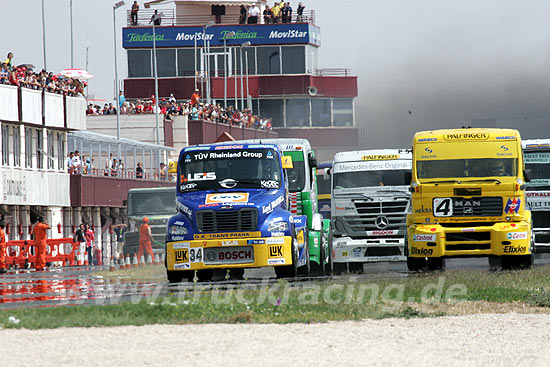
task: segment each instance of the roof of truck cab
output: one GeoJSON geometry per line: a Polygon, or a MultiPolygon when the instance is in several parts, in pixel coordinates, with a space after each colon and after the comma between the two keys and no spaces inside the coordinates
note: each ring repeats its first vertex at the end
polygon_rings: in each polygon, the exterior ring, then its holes
{"type": "Polygon", "coordinates": [[[524,150],[528,151],[533,150],[533,151],[542,150],[549,150],[550,148],[550,139],[529,139],[527,140],[522,140],[522,146],[524,150]]]}
{"type": "Polygon", "coordinates": [[[235,141],[219,142],[215,143],[194,145],[183,148],[181,152],[201,151],[202,150],[207,151],[212,150],[235,149],[245,149],[252,148],[250,149],[263,148],[276,148],[281,149],[281,146],[277,147],[276,143],[262,141],[261,144],[258,139],[258,142],[250,140],[251,141],[235,141]]]}
{"type": "Polygon", "coordinates": [[[364,150],[341,152],[337,153],[334,158],[334,163],[343,162],[363,161],[384,160],[412,160],[412,154],[410,149],[378,149],[374,150],[364,150]]]}
{"type": "Polygon", "coordinates": [[[413,142],[419,143],[430,142],[459,141],[491,141],[514,140],[521,140],[519,131],[514,129],[488,128],[461,128],[459,129],[446,129],[426,131],[417,132],[414,136],[413,142]]]}
{"type": "Polygon", "coordinates": [[[238,142],[252,144],[276,144],[280,146],[283,151],[303,150],[307,150],[307,151],[311,150],[311,146],[310,142],[306,139],[296,138],[272,138],[270,139],[250,139],[237,141],[234,143],[238,142]]]}

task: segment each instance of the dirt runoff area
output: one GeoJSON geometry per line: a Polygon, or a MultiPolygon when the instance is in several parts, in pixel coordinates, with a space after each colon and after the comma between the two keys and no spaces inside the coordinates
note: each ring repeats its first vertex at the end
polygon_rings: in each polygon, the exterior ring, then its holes
{"type": "Polygon", "coordinates": [[[489,365],[510,366],[550,366],[550,315],[509,313],[403,319],[368,320],[356,322],[333,322],[321,324],[252,324],[158,325],[98,328],[67,328],[44,330],[24,330],[6,329],[0,330],[0,344],[2,348],[1,365],[6,366],[167,366],[174,365],[197,366],[278,366],[293,365],[340,366],[357,365],[382,366],[395,365],[420,366],[440,365],[451,366],[489,365]]]}

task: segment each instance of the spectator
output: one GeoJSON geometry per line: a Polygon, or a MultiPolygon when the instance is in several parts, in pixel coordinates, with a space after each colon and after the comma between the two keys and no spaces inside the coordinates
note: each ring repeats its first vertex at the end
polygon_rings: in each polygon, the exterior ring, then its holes
{"type": "Polygon", "coordinates": [[[173,94],[172,92],[170,95],[169,102],[172,103],[176,103],[176,99],[173,94]]]}
{"type": "Polygon", "coordinates": [[[274,5],[271,10],[272,10],[273,18],[272,16],[272,21],[274,24],[279,23],[279,20],[281,9],[280,3],[276,2],[275,1],[274,5]]]}
{"type": "Polygon", "coordinates": [[[109,158],[106,160],[105,165],[104,176],[109,176],[110,174],[111,167],[113,163],[112,157],[114,156],[112,155],[114,154],[110,153],[109,158]]]}
{"type": "Polygon", "coordinates": [[[241,5],[240,8],[239,24],[246,24],[247,16],[247,10],[244,5],[241,5]]]}
{"type": "Polygon", "coordinates": [[[299,2],[297,10],[297,17],[296,22],[303,22],[303,12],[305,8],[305,6],[301,3],[303,2],[299,2]]]}
{"type": "Polygon", "coordinates": [[[121,218],[116,223],[113,228],[114,228],[114,232],[116,236],[116,243],[117,243],[115,254],[115,259],[120,265],[120,259],[125,257],[123,252],[124,248],[124,235],[126,231],[127,227],[127,226],[121,218]]]}
{"type": "Polygon", "coordinates": [[[66,159],[66,163],[67,169],[69,173],[72,173],[72,160],[74,156],[74,152],[70,152],[67,158],[66,159]]]}
{"type": "Polygon", "coordinates": [[[258,18],[260,14],[260,9],[258,8],[256,4],[255,4],[249,8],[248,13],[248,24],[257,24],[258,22],[258,18]]]}
{"type": "Polygon", "coordinates": [[[161,162],[160,165],[160,170],[159,168],[160,175],[160,179],[166,179],[166,166],[165,164],[161,162]]]}
{"type": "Polygon", "coordinates": [[[264,20],[264,24],[270,24],[271,20],[273,16],[273,14],[270,7],[266,5],[266,6],[263,12],[264,20]]]}
{"type": "Polygon", "coordinates": [[[290,2],[287,3],[288,13],[288,23],[291,23],[292,21],[292,16],[293,10],[291,6],[290,2]]]}
{"type": "Polygon", "coordinates": [[[80,172],[82,163],[80,155],[78,150],[75,150],[74,155],[72,159],[72,164],[73,172],[80,172]]]}
{"type": "Polygon", "coordinates": [[[199,90],[197,89],[194,90],[196,91],[192,94],[191,99],[191,105],[198,105],[199,102],[200,104],[200,99],[199,90]]]}
{"type": "Polygon", "coordinates": [[[92,250],[93,242],[95,239],[95,237],[90,225],[87,222],[85,225],[85,231],[86,247],[88,264],[91,266],[93,265],[93,254],[92,250]]]}
{"type": "Polygon", "coordinates": [[[288,23],[289,21],[289,9],[288,4],[284,4],[284,5],[281,9],[281,13],[282,23],[288,23]]]}
{"type": "Polygon", "coordinates": [[[117,159],[113,159],[111,169],[111,176],[116,178],[119,165],[118,167],[118,161],[117,159]]]}
{"type": "Polygon", "coordinates": [[[138,23],[138,19],[139,3],[138,5],[137,1],[134,1],[131,8],[131,21],[133,26],[136,26],[138,23]]]}
{"type": "Polygon", "coordinates": [[[80,261],[83,265],[84,261],[84,257],[86,245],[87,241],[86,242],[85,231],[85,227],[84,223],[83,223],[79,225],[79,229],[75,232],[74,239],[75,242],[79,243],[79,245],[77,253],[77,261],[80,261]]]}
{"type": "Polygon", "coordinates": [[[143,170],[142,163],[140,162],[137,163],[136,172],[136,178],[140,178],[139,179],[143,178],[143,170]]]}
{"type": "MultiPolygon", "coordinates": [[[[120,91],[119,94],[119,108],[121,108],[125,102],[126,100],[125,96],[124,95],[123,91],[120,91]]],[[[115,112],[116,114],[116,111],[115,112]]]]}
{"type": "Polygon", "coordinates": [[[156,26],[160,26],[161,24],[161,16],[158,12],[158,10],[155,10],[153,16],[152,16],[150,21],[149,24],[152,23],[156,26]]]}
{"type": "Polygon", "coordinates": [[[7,55],[7,59],[3,62],[7,65],[9,71],[13,69],[12,58],[13,60],[13,53],[11,52],[10,51],[7,55]]]}

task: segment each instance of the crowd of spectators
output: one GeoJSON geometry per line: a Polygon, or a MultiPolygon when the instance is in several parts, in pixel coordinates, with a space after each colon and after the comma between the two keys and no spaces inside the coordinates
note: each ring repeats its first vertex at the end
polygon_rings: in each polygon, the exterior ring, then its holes
{"type": "Polygon", "coordinates": [[[6,60],[0,64],[0,84],[4,84],[23,87],[36,90],[44,90],[51,93],[55,93],[70,96],[84,96],[84,89],[87,85],[86,82],[81,82],[77,79],[67,78],[59,76],[45,70],[38,72],[34,72],[32,65],[24,64],[17,66],[13,65],[13,53],[9,52],[6,60]]]}
{"type": "MultiPolygon", "coordinates": [[[[172,120],[174,115],[187,116],[191,120],[201,120],[226,124],[234,126],[268,130],[272,129],[272,118],[262,118],[256,114],[252,114],[248,108],[241,111],[237,110],[232,106],[225,108],[219,104],[206,104],[201,101],[197,90],[189,101],[178,101],[172,93],[169,98],[161,98],[159,102],[159,113],[168,120],[172,120]]],[[[156,110],[154,95],[147,99],[140,99],[133,101],[127,100],[121,92],[119,98],[120,114],[154,114],[156,110]]],[[[100,105],[89,103],[86,112],[87,115],[109,115],[116,114],[116,107],[111,103],[103,105],[103,109],[100,105]]]]}
{"type": "MultiPolygon", "coordinates": [[[[272,7],[266,5],[262,14],[264,24],[291,23],[293,18],[293,9],[290,2],[280,1],[282,2],[275,2],[272,7]]],[[[241,5],[240,9],[239,24],[257,24],[260,14],[260,10],[257,5],[247,6],[241,5]]],[[[296,12],[295,22],[304,22],[303,13],[305,7],[300,1],[299,3],[296,12]]]]}

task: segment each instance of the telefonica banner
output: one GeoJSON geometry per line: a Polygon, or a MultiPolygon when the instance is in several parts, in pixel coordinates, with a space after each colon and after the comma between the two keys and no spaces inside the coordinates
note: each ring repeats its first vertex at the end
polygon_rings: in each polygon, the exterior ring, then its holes
{"type": "MultiPolygon", "coordinates": [[[[155,27],[156,41],[156,47],[194,47],[195,41],[200,48],[205,41],[209,41],[211,46],[223,46],[225,41],[228,46],[240,45],[247,41],[254,45],[287,44],[312,44],[320,47],[320,28],[310,24],[283,24],[269,25],[224,25],[208,27],[203,35],[203,27],[155,27]]],[[[123,28],[123,48],[153,48],[153,28],[123,28]]]]}

